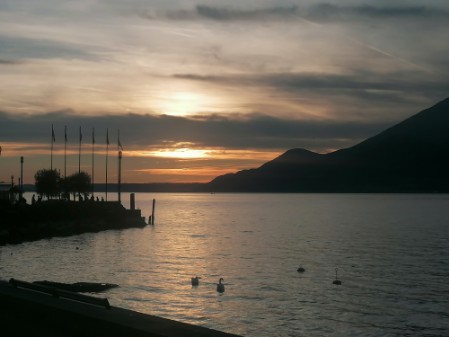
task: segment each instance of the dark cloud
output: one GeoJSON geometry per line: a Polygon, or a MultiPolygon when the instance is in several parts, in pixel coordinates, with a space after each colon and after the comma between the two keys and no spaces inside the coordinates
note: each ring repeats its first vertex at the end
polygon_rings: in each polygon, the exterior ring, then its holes
{"type": "Polygon", "coordinates": [[[322,21],[338,21],[353,18],[366,18],[383,19],[392,18],[396,19],[400,18],[423,19],[433,19],[440,18],[445,19],[449,18],[449,11],[439,8],[424,6],[384,6],[384,7],[368,5],[354,6],[343,6],[326,3],[322,3],[311,7],[304,13],[307,18],[322,21]]]}
{"type": "Polygon", "coordinates": [[[0,65],[17,65],[25,63],[23,61],[11,60],[4,59],[0,59],[0,65]]]}
{"type": "Polygon", "coordinates": [[[83,46],[44,39],[35,39],[0,35],[0,59],[17,64],[21,59],[48,59],[52,58],[79,59],[96,59],[96,56],[90,52],[86,51],[83,46]]]}
{"type": "MultiPolygon", "coordinates": [[[[246,9],[231,7],[223,7],[204,5],[198,5],[192,10],[176,10],[166,12],[164,16],[170,19],[179,20],[207,19],[218,21],[252,21],[275,20],[297,20],[299,17],[311,20],[324,21],[339,21],[351,19],[364,19],[368,18],[381,19],[393,18],[430,19],[449,19],[449,11],[441,8],[426,6],[419,6],[407,5],[403,6],[391,5],[387,6],[359,5],[354,6],[346,5],[338,5],[327,3],[320,3],[309,7],[287,6],[276,6],[267,8],[251,9],[246,9]]],[[[153,19],[161,16],[152,12],[148,12],[142,16],[153,19]]]]}
{"type": "Polygon", "coordinates": [[[246,115],[240,115],[232,117],[223,115],[199,116],[188,118],[169,116],[139,115],[135,114],[121,115],[87,116],[76,115],[67,110],[40,115],[19,116],[0,112],[0,132],[3,141],[20,142],[45,142],[50,141],[51,131],[51,124],[54,124],[57,143],[63,143],[64,135],[64,125],[68,126],[69,143],[76,144],[78,140],[78,127],[82,126],[85,143],[89,144],[93,126],[96,130],[96,141],[100,144],[105,142],[106,128],[109,128],[110,143],[115,143],[117,128],[121,129],[121,142],[126,148],[135,147],[144,148],[173,145],[177,143],[193,143],[200,146],[240,149],[256,148],[265,149],[287,149],[295,147],[305,147],[317,150],[332,148],[337,144],[347,146],[373,135],[388,127],[389,123],[352,122],[297,120],[287,119],[258,114],[246,115]],[[341,143],[341,138],[345,140],[344,144],[341,143]]]}
{"type": "Polygon", "coordinates": [[[287,7],[274,7],[266,9],[246,10],[248,11],[214,7],[203,5],[196,6],[196,11],[199,16],[214,20],[224,21],[239,20],[250,20],[273,19],[279,19],[288,16],[297,11],[297,6],[287,7]]]}
{"type": "Polygon", "coordinates": [[[265,86],[280,91],[303,93],[308,92],[349,96],[368,99],[373,102],[398,101],[404,101],[407,97],[419,95],[426,95],[436,100],[446,97],[449,91],[449,79],[443,76],[439,77],[428,77],[424,72],[397,72],[385,74],[363,71],[339,75],[322,73],[280,73],[233,76],[205,76],[193,74],[177,74],[173,77],[195,81],[201,81],[225,85],[254,86],[265,86]]]}
{"type": "Polygon", "coordinates": [[[344,75],[322,74],[276,74],[267,76],[262,80],[266,83],[275,87],[294,91],[303,90],[310,90],[314,91],[319,90],[326,91],[330,90],[344,92],[350,91],[355,92],[371,92],[406,93],[410,94],[417,93],[434,93],[438,90],[445,94],[449,88],[449,79],[443,79],[438,80],[432,79],[426,80],[418,75],[422,73],[402,72],[386,74],[366,72],[355,72],[355,73],[344,75]]]}
{"type": "Polygon", "coordinates": [[[174,10],[168,11],[164,14],[151,12],[143,12],[143,16],[150,19],[154,19],[160,17],[165,17],[174,20],[187,20],[206,19],[218,21],[246,21],[269,20],[277,20],[282,19],[298,11],[297,6],[278,7],[274,7],[259,9],[245,10],[226,7],[218,7],[203,5],[197,5],[194,9],[188,10],[174,10]]]}

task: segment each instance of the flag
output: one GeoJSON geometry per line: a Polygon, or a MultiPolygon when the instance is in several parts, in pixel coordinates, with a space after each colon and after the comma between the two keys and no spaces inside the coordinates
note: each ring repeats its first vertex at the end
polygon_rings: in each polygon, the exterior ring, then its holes
{"type": "Polygon", "coordinates": [[[92,131],[92,144],[95,144],[95,128],[93,128],[92,131]]]}
{"type": "Polygon", "coordinates": [[[79,141],[81,144],[82,139],[82,135],[81,126],[79,128],[79,141]]]}
{"type": "Polygon", "coordinates": [[[108,133],[108,129],[107,128],[106,140],[106,144],[109,145],[110,144],[109,139],[108,133]]]}
{"type": "Polygon", "coordinates": [[[52,142],[55,142],[55,136],[53,127],[53,123],[52,125],[52,142]]]}
{"type": "Polygon", "coordinates": [[[118,146],[121,151],[123,151],[123,149],[122,145],[120,141],[120,133],[118,129],[118,146]]]}
{"type": "Polygon", "coordinates": [[[65,138],[65,142],[67,143],[67,126],[65,126],[65,136],[64,134],[65,138]]]}

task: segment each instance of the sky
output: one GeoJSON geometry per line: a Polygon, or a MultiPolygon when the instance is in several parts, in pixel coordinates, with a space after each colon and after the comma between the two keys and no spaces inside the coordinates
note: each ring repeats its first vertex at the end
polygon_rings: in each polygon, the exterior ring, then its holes
{"type": "Polygon", "coordinates": [[[38,169],[50,168],[52,124],[54,129],[53,167],[64,172],[64,131],[67,126],[66,174],[77,172],[79,163],[79,127],[82,131],[81,168],[90,174],[94,166],[95,183],[105,182],[106,129],[110,139],[108,168],[110,183],[117,179],[117,145],[118,129],[123,150],[122,182],[206,182],[221,174],[257,167],[292,148],[304,148],[321,154],[348,147],[376,134],[449,96],[449,2],[445,0],[317,0],[229,0],[225,1],[155,0],[0,0],[0,182],[20,177],[20,157],[24,156],[24,183],[34,183],[34,174],[38,169]],[[96,142],[92,146],[93,128],[96,142]]]}

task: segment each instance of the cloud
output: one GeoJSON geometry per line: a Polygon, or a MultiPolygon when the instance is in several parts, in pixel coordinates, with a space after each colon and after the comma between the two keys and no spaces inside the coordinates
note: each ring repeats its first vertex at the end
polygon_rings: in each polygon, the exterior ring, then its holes
{"type": "Polygon", "coordinates": [[[300,15],[304,15],[309,19],[321,21],[343,21],[349,19],[365,19],[369,18],[376,19],[387,19],[391,18],[396,19],[449,19],[449,11],[441,8],[426,6],[413,6],[409,5],[405,6],[397,6],[393,5],[383,6],[361,5],[355,6],[348,6],[336,5],[328,3],[322,3],[310,7],[306,13],[297,13],[300,15]]]}
{"type": "Polygon", "coordinates": [[[197,5],[196,8],[196,13],[200,16],[208,19],[221,21],[242,20],[257,20],[276,19],[280,19],[289,16],[293,13],[297,11],[297,6],[287,7],[274,7],[265,9],[245,10],[238,10],[226,8],[222,8],[214,7],[203,5],[197,5]]]}
{"type": "Polygon", "coordinates": [[[283,6],[275,6],[263,8],[248,8],[224,6],[218,6],[198,4],[193,9],[185,10],[168,10],[164,13],[158,13],[154,11],[143,11],[142,16],[150,19],[165,18],[176,20],[192,20],[205,19],[224,22],[239,21],[262,21],[297,20],[300,18],[315,21],[325,22],[329,21],[362,20],[369,18],[376,19],[387,19],[391,18],[398,19],[445,19],[449,18],[449,10],[443,8],[437,7],[417,5],[410,5],[400,6],[393,3],[386,6],[379,5],[375,6],[371,5],[337,5],[325,2],[308,6],[287,5],[283,6]]]}
{"type": "MultiPolygon", "coordinates": [[[[252,2],[252,6],[234,2],[232,6],[215,1],[194,5],[188,10],[184,1],[152,2],[137,0],[126,2],[109,0],[59,5],[57,1],[46,1],[42,11],[35,12],[42,4],[21,5],[16,1],[8,1],[11,13],[4,14],[0,39],[0,61],[8,86],[0,97],[2,109],[10,112],[50,110],[68,106],[87,114],[97,110],[172,113],[173,106],[157,105],[162,101],[175,101],[170,94],[200,92],[205,97],[218,97],[210,104],[196,105],[190,113],[221,112],[206,119],[171,119],[167,116],[147,116],[140,122],[153,132],[149,137],[142,132],[140,136],[160,144],[166,134],[169,140],[175,142],[195,138],[198,144],[206,144],[208,138],[220,146],[238,141],[221,137],[189,135],[187,131],[208,134],[208,128],[217,128],[217,135],[224,133],[213,121],[218,120],[230,125],[249,147],[253,139],[257,147],[273,141],[274,146],[299,146],[306,143],[305,137],[254,134],[251,139],[250,124],[242,118],[222,117],[227,112],[261,112],[251,115],[250,121],[260,123],[263,115],[278,114],[277,122],[296,123],[298,118],[324,117],[334,123],[327,128],[335,131],[335,126],[350,125],[345,121],[366,119],[365,126],[359,125],[364,135],[370,136],[367,127],[373,120],[390,122],[413,111],[414,106],[424,106],[447,96],[448,89],[445,35],[432,33],[432,38],[417,39],[418,32],[424,36],[430,32],[428,25],[421,30],[392,24],[401,18],[420,23],[418,19],[445,18],[448,14],[443,1],[421,6],[414,2],[380,1],[373,5],[350,5],[361,2],[345,1],[318,4],[314,1],[289,2],[265,1],[252,2]],[[150,22],[136,19],[133,10],[149,8],[144,16],[169,22],[150,22]],[[413,66],[412,61],[437,70],[431,74],[413,66]],[[318,23],[314,25],[283,25],[301,22],[301,18],[318,23]],[[321,22],[342,21],[331,29],[321,22]],[[81,62],[101,56],[104,62],[81,62]],[[198,24],[196,20],[210,20],[218,24],[198,24]],[[23,67],[12,67],[21,62],[30,63],[23,67]],[[27,62],[33,58],[42,59],[38,62],[27,62]],[[388,25],[383,25],[386,18],[391,18],[388,25]],[[176,20],[193,20],[179,24],[176,20]],[[374,18],[367,25],[365,18],[374,18]],[[169,78],[170,71],[178,74],[169,78]],[[412,60],[405,65],[403,59],[412,60]]],[[[106,125],[110,122],[102,117],[83,120],[69,113],[58,113],[38,127],[45,131],[54,116],[54,122],[90,127],[98,118],[98,125],[106,125]]],[[[328,137],[335,139],[356,139],[349,131],[347,137],[342,132],[328,137]]],[[[321,129],[310,121],[309,128],[319,137],[321,129]]],[[[111,127],[118,127],[118,116],[110,114],[111,127]]],[[[326,146],[335,147],[324,134],[326,146]]],[[[42,113],[35,123],[42,122],[42,113]]],[[[297,125],[303,135],[308,133],[297,125]]],[[[131,124],[139,130],[141,125],[131,124]]],[[[133,115],[131,122],[139,119],[133,115]]]]}
{"type": "Polygon", "coordinates": [[[348,90],[353,91],[362,91],[366,92],[371,91],[407,92],[410,94],[414,92],[433,91],[449,87],[449,80],[438,81],[419,78],[417,73],[409,72],[384,74],[367,72],[355,72],[341,75],[329,74],[275,74],[270,76],[266,76],[263,80],[267,83],[276,87],[295,91],[300,90],[336,90],[344,92],[348,90]]]}
{"type": "Polygon", "coordinates": [[[52,59],[57,58],[93,60],[97,58],[91,52],[80,46],[72,44],[44,39],[37,39],[0,35],[0,44],[2,47],[0,50],[0,58],[3,60],[8,60],[9,64],[16,64],[23,59],[52,59]]]}
{"type": "Polygon", "coordinates": [[[140,16],[150,19],[164,18],[174,20],[191,20],[206,19],[225,22],[226,21],[246,21],[269,20],[279,20],[292,15],[290,14],[297,12],[297,6],[277,6],[268,8],[250,9],[240,9],[228,7],[220,7],[204,5],[196,5],[193,9],[175,10],[171,9],[164,12],[156,12],[151,10],[142,12],[140,16]]]}
{"type": "Polygon", "coordinates": [[[274,90],[301,93],[308,92],[338,95],[352,95],[355,99],[357,96],[368,98],[374,102],[375,100],[383,102],[394,99],[404,102],[404,96],[423,95],[431,95],[435,100],[446,96],[449,85],[449,80],[445,77],[424,78],[426,74],[418,71],[412,72],[377,73],[368,71],[355,71],[344,74],[312,73],[281,73],[219,76],[214,75],[178,74],[172,75],[176,78],[188,80],[214,83],[232,86],[264,86],[276,89],[274,90]]]}
{"type": "Polygon", "coordinates": [[[233,116],[217,115],[198,116],[189,118],[181,117],[128,114],[124,115],[80,116],[69,111],[61,111],[38,115],[12,115],[4,112],[0,113],[0,132],[4,142],[44,143],[50,141],[51,125],[54,124],[57,143],[63,143],[64,135],[64,125],[68,126],[69,143],[77,144],[78,138],[78,127],[82,126],[84,141],[88,144],[90,140],[92,128],[96,128],[96,140],[98,144],[105,143],[107,127],[111,143],[115,145],[117,128],[121,130],[121,142],[125,148],[134,148],[138,149],[181,147],[188,143],[198,148],[267,149],[287,149],[295,147],[306,147],[321,151],[331,148],[345,140],[343,145],[351,145],[377,133],[388,127],[389,123],[353,122],[297,120],[288,119],[258,114],[233,116]]]}
{"type": "Polygon", "coordinates": [[[22,61],[12,60],[4,59],[0,59],[0,65],[17,65],[25,63],[22,61]]]}

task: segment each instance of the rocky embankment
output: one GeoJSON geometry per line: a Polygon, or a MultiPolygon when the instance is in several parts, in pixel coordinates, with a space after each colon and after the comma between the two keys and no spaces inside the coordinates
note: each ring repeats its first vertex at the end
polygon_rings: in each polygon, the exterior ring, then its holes
{"type": "Polygon", "coordinates": [[[58,236],[67,236],[90,232],[96,232],[113,229],[117,230],[136,227],[144,227],[146,224],[144,218],[142,218],[140,210],[127,210],[118,202],[100,202],[88,201],[80,202],[57,200],[49,200],[51,201],[40,202],[33,205],[23,204],[14,205],[6,204],[0,204],[0,245],[19,243],[26,241],[31,241],[58,236]]]}

